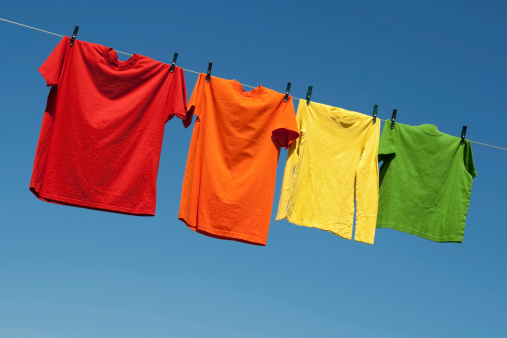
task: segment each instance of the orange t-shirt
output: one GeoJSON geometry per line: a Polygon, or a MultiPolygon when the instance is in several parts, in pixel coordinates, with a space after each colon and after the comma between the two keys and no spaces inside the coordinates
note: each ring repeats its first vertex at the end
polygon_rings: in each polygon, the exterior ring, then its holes
{"type": "Polygon", "coordinates": [[[180,205],[179,218],[192,230],[213,237],[260,245],[266,245],[274,194],[276,171],[281,146],[286,147],[299,136],[292,98],[284,103],[284,94],[259,86],[246,93],[238,81],[211,77],[207,84],[205,74],[200,74],[190,99],[185,127],[191,123],[193,114],[197,115],[188,155],[180,205]]]}

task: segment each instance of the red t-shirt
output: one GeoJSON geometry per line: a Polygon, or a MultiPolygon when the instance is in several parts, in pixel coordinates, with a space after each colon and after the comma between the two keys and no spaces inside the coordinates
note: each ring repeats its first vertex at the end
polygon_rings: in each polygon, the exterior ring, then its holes
{"type": "Polygon", "coordinates": [[[183,70],[177,66],[171,74],[169,65],[138,54],[125,61],[119,61],[116,53],[113,49],[96,44],[77,40],[70,48],[70,38],[64,37],[39,69],[51,90],[49,94],[38,143],[30,186],[30,190],[41,200],[55,203],[137,215],[154,215],[156,200],[156,182],[165,123],[176,115],[184,120],[187,100],[183,70]]]}

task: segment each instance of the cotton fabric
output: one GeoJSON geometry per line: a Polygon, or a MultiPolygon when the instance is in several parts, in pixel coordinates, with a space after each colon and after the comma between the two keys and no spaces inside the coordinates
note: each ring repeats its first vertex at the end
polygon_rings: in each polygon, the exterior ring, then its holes
{"type": "Polygon", "coordinates": [[[380,126],[380,122],[373,123],[373,117],[340,108],[314,102],[307,105],[305,100],[300,100],[298,108],[297,119],[300,135],[299,139],[289,148],[276,220],[286,219],[294,224],[322,229],[347,239],[352,239],[354,211],[354,202],[357,201],[355,236],[356,241],[373,244],[374,240],[378,200],[378,165],[377,156],[380,126]]]}
{"type": "Polygon", "coordinates": [[[276,170],[281,146],[287,148],[298,135],[298,131],[292,99],[284,102],[284,94],[259,86],[250,91],[245,91],[237,80],[227,80],[211,76],[210,81],[206,83],[206,74],[200,74],[190,99],[186,126],[191,122],[192,114],[197,116],[193,131],[184,178],[179,217],[190,229],[208,236],[265,246],[267,240],[275,186],[276,170]]]}
{"type": "Polygon", "coordinates": [[[156,182],[165,122],[176,116],[185,119],[186,91],[183,70],[177,66],[171,74],[170,66],[137,53],[125,61],[119,61],[116,52],[111,48],[92,43],[76,40],[71,48],[69,37],[64,37],[46,60],[39,70],[51,89],[48,98],[35,157],[30,189],[41,200],[55,203],[137,215],[154,215],[156,204],[156,182]]]}
{"type": "Polygon", "coordinates": [[[387,120],[383,129],[379,149],[379,160],[383,162],[380,171],[380,188],[379,207],[377,228],[389,228],[408,233],[437,242],[462,242],[463,238],[473,179],[477,174],[475,169],[470,141],[466,140],[461,146],[461,138],[442,133],[435,125],[425,124],[418,126],[411,126],[396,122],[392,130],[391,121],[387,120]]]}

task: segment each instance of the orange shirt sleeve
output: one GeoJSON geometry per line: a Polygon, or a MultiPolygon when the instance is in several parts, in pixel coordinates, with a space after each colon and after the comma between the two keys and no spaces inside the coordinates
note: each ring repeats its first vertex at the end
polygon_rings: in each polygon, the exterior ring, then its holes
{"type": "Polygon", "coordinates": [[[289,96],[288,102],[282,102],[281,111],[279,115],[274,129],[272,133],[275,140],[283,147],[287,149],[294,140],[298,138],[299,134],[299,131],[295,117],[295,112],[292,97],[289,96]]]}
{"type": "Polygon", "coordinates": [[[187,105],[186,116],[183,120],[184,127],[186,128],[191,125],[192,121],[194,115],[201,116],[203,109],[201,104],[204,93],[206,83],[205,78],[205,74],[201,73],[199,76],[190,98],[187,105]]]}

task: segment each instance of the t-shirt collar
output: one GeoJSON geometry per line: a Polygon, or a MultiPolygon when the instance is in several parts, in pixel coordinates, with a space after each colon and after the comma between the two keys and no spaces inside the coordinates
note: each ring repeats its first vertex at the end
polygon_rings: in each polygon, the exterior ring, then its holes
{"type": "Polygon", "coordinates": [[[137,63],[139,59],[140,54],[133,54],[129,59],[124,61],[120,61],[116,52],[113,48],[108,48],[103,51],[104,58],[109,67],[115,70],[121,71],[129,69],[134,67],[137,63]]]}
{"type": "Polygon", "coordinates": [[[436,136],[442,136],[443,134],[443,133],[439,131],[436,125],[428,124],[423,124],[417,127],[425,133],[429,135],[436,136]]]}
{"type": "Polygon", "coordinates": [[[248,99],[253,99],[259,97],[264,92],[264,88],[262,86],[258,86],[253,89],[249,91],[244,91],[243,86],[236,80],[230,80],[229,82],[234,89],[240,96],[245,98],[248,99]]]}

